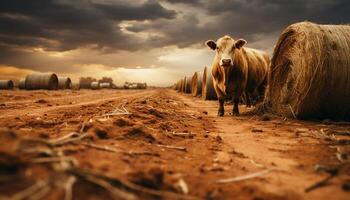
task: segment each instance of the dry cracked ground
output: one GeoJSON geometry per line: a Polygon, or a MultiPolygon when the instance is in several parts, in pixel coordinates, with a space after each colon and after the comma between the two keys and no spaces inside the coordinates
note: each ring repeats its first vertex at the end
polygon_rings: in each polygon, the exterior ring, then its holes
{"type": "MultiPolygon", "coordinates": [[[[287,119],[265,114],[261,116],[248,114],[248,109],[241,105],[242,116],[236,117],[230,116],[228,111],[223,118],[216,117],[217,101],[206,101],[168,89],[153,88],[145,90],[104,90],[92,91],[88,90],[72,91],[0,91],[0,199],[181,199],[350,199],[350,169],[349,165],[350,141],[350,122],[333,122],[329,120],[310,122],[287,119]]],[[[230,111],[233,105],[226,105],[226,110],[230,111]]]]}

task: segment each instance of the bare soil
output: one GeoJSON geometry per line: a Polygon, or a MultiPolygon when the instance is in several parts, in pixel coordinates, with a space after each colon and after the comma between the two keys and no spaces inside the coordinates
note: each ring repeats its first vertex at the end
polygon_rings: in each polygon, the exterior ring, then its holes
{"type": "Polygon", "coordinates": [[[11,197],[24,200],[28,196],[36,199],[220,199],[350,199],[350,177],[349,157],[350,149],[350,123],[329,121],[313,122],[285,119],[271,115],[259,116],[248,114],[249,109],[240,105],[241,116],[237,117],[231,116],[232,105],[226,105],[226,116],[216,117],[217,101],[206,101],[168,89],[136,90],[22,91],[0,91],[0,199],[11,197]],[[265,172],[249,179],[220,183],[221,180],[253,174],[258,172],[265,172]],[[75,133],[70,139],[75,140],[62,142],[62,136],[75,133]],[[328,177],[332,178],[313,188],[313,185],[328,177]]]}

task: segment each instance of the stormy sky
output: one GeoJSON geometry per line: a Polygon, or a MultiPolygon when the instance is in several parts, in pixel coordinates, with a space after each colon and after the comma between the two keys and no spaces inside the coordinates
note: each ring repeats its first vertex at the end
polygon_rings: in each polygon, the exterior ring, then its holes
{"type": "Polygon", "coordinates": [[[70,0],[0,0],[0,78],[9,78],[18,79],[33,71],[46,72],[55,72],[61,75],[69,75],[75,80],[81,76],[94,76],[98,78],[104,76],[112,76],[118,84],[127,81],[145,81],[152,85],[165,86],[169,85],[185,75],[201,70],[206,65],[210,65],[215,54],[204,46],[204,42],[209,39],[217,39],[227,33],[234,38],[245,38],[248,42],[247,46],[264,50],[271,52],[279,34],[289,24],[306,20],[319,23],[334,24],[346,24],[350,22],[350,1],[346,0],[172,0],[70,0]]]}

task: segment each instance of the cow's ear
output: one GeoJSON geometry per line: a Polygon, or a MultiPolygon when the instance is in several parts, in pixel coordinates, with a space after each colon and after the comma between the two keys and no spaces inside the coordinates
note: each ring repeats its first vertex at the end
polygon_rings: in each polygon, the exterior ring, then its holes
{"type": "Polygon", "coordinates": [[[206,46],[208,46],[210,49],[215,50],[217,46],[215,42],[212,40],[208,40],[207,42],[206,40],[206,44],[205,42],[206,46]]]}
{"type": "Polygon", "coordinates": [[[235,47],[239,49],[247,43],[247,41],[243,39],[238,39],[235,44],[235,47]]]}

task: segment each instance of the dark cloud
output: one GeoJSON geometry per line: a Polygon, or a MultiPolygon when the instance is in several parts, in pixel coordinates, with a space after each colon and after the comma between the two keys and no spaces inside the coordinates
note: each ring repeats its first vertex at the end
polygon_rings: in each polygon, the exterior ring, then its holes
{"type": "Polygon", "coordinates": [[[82,0],[71,3],[69,1],[57,0],[37,0],[33,1],[11,0],[2,0],[0,8],[0,25],[1,23],[0,35],[5,36],[0,42],[10,45],[20,45],[16,42],[10,44],[9,41],[14,41],[20,37],[20,43],[27,39],[28,41],[24,42],[26,46],[39,47],[49,50],[63,51],[77,48],[87,45],[94,45],[100,47],[106,47],[114,49],[127,49],[132,50],[137,48],[128,43],[136,41],[122,33],[118,24],[124,20],[148,20],[165,18],[170,19],[176,16],[175,11],[169,10],[163,7],[156,1],[147,1],[141,4],[129,4],[121,2],[110,4],[94,3],[82,0]],[[52,41],[50,45],[41,42],[38,38],[44,39],[52,41]]]}
{"type": "MultiPolygon", "coordinates": [[[[31,50],[35,48],[41,48],[47,51],[64,51],[85,48],[91,48],[98,51],[102,54],[114,53],[122,50],[133,51],[143,50],[146,52],[153,49],[173,45],[180,47],[187,47],[194,44],[202,44],[208,39],[215,39],[225,34],[229,34],[236,38],[241,37],[247,39],[249,43],[256,43],[270,35],[275,35],[291,23],[306,20],[322,23],[350,23],[350,1],[346,0],[214,0],[164,0],[160,1],[152,0],[129,1],[123,0],[56,0],[1,0],[0,7],[0,64],[6,64],[18,66],[32,66],[37,69],[42,69],[46,67],[59,67],[59,60],[51,60],[47,58],[43,61],[41,56],[31,50]],[[124,27],[120,24],[128,21],[130,26],[124,27]],[[124,28],[130,32],[124,32],[124,28]]],[[[267,43],[259,43],[260,45],[273,46],[270,37],[267,43]]],[[[91,59],[86,58],[85,62],[92,62],[91,59]]],[[[82,57],[79,62],[84,63],[82,57]]],[[[68,65],[65,69],[70,70],[68,65]]]]}
{"type": "Polygon", "coordinates": [[[138,32],[149,30],[155,31],[159,30],[167,36],[159,39],[158,43],[171,44],[175,44],[181,47],[195,43],[201,43],[210,38],[214,39],[226,34],[229,34],[235,37],[245,37],[250,43],[262,38],[255,35],[262,35],[275,34],[290,24],[297,22],[306,20],[318,23],[335,24],[350,23],[350,1],[346,0],[219,0],[215,1],[207,0],[190,1],[180,0],[167,0],[168,3],[178,4],[178,3],[190,5],[194,11],[185,15],[179,16],[175,19],[164,19],[145,24],[137,24],[127,30],[138,32]],[[203,16],[215,18],[215,20],[202,24],[198,23],[203,16]]]}

